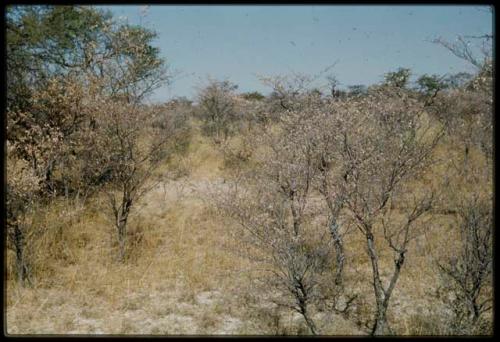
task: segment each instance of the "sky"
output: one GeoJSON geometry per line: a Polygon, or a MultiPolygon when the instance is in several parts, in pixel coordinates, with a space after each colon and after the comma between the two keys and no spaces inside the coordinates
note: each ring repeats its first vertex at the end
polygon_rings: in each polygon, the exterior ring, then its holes
{"type": "Polygon", "coordinates": [[[329,5],[266,6],[258,5],[249,6],[231,5],[217,6],[129,5],[125,6],[98,6],[110,10],[114,15],[132,24],[140,24],[157,32],[159,36],[154,43],[160,50],[174,76],[171,84],[158,89],[151,98],[154,102],[163,102],[176,97],[184,96],[190,98],[195,95],[198,87],[205,84],[208,76],[218,79],[228,79],[238,85],[239,92],[256,91],[267,94],[270,90],[259,81],[259,76],[271,76],[295,72],[316,75],[333,65],[329,72],[335,74],[342,87],[358,84],[368,85],[381,81],[385,73],[401,67],[410,68],[415,75],[456,73],[462,71],[473,72],[472,67],[452,54],[444,48],[429,41],[439,36],[451,42],[459,35],[475,35],[492,34],[492,13],[485,6],[371,6],[363,5],[351,6],[329,5]]]}

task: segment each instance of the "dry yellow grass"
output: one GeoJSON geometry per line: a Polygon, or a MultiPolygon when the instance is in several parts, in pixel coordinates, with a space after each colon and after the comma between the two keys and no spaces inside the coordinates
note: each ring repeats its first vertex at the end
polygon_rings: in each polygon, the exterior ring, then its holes
{"type": "MultiPolygon", "coordinates": [[[[224,308],[220,314],[206,317],[221,300],[222,295],[231,293],[236,296],[239,289],[238,282],[243,282],[250,263],[228,252],[237,249],[231,240],[230,227],[217,216],[204,192],[209,184],[221,175],[222,157],[211,145],[207,138],[196,134],[186,156],[189,161],[190,175],[160,185],[144,197],[132,216],[129,225],[129,261],[123,265],[116,261],[116,243],[113,229],[102,210],[105,206],[105,198],[95,197],[77,219],[71,218],[72,207],[63,203],[51,206],[45,216],[50,228],[40,244],[49,249],[40,253],[39,258],[45,258],[44,263],[36,263],[36,285],[32,288],[20,289],[13,281],[12,256],[9,252],[9,280],[7,284],[7,330],[9,334],[42,333],[112,333],[191,334],[217,332],[227,333],[224,326],[228,321],[231,332],[239,327],[235,318],[224,319],[220,317],[228,314],[224,308]],[[201,310],[196,296],[203,292],[214,293],[218,298],[208,305],[208,310],[201,310]],[[143,319],[152,319],[151,325],[143,326],[143,319]],[[170,314],[171,320],[161,320],[170,314]],[[61,310],[67,313],[61,317],[61,310]]],[[[174,158],[159,173],[174,170],[179,159],[174,158]]],[[[226,303],[228,311],[232,307],[226,303]]]]}
{"type": "MultiPolygon", "coordinates": [[[[301,318],[269,307],[258,283],[259,265],[237,254],[247,248],[235,236],[234,224],[218,214],[210,194],[211,187],[223,186],[221,180],[232,172],[224,162],[224,156],[195,126],[191,144],[184,155],[174,157],[157,171],[157,175],[169,173],[177,176],[161,183],[142,199],[132,216],[129,225],[129,260],[124,265],[116,262],[117,248],[115,232],[104,214],[105,198],[97,195],[86,207],[77,210],[74,205],[62,201],[52,205],[41,215],[48,228],[39,244],[40,248],[35,256],[35,285],[31,288],[19,288],[14,281],[12,252],[7,253],[8,273],[6,304],[7,334],[14,334],[293,334],[305,332],[301,318]]],[[[427,225],[419,227],[425,233],[412,244],[389,310],[389,318],[397,334],[415,334],[428,332],[439,310],[429,305],[432,299],[428,294],[438,282],[434,260],[451,251],[453,216],[442,214],[427,225]]],[[[360,234],[354,232],[346,237],[346,283],[356,285],[352,290],[368,303],[373,301],[369,261],[365,252],[365,243],[360,234]]],[[[323,332],[331,334],[367,334],[366,330],[337,316],[324,322],[323,332]]],[[[441,182],[446,172],[446,163],[437,164],[428,178],[415,182],[441,182]]],[[[382,276],[387,277],[393,266],[393,254],[384,248],[381,258],[382,276]]],[[[436,153],[443,156],[451,156],[452,146],[442,145],[436,153]]],[[[377,236],[377,242],[382,244],[383,236],[377,236]]],[[[368,317],[370,312],[361,312],[368,317]]]]}

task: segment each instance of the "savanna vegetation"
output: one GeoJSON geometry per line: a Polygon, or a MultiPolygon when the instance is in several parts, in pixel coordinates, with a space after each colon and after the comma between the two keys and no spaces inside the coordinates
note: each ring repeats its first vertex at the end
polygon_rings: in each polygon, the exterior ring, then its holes
{"type": "Polygon", "coordinates": [[[314,76],[295,74],[261,77],[270,93],[242,92],[229,80],[208,79],[193,99],[180,98],[156,105],[146,101],[155,89],[171,81],[169,65],[154,45],[155,31],[116,20],[110,13],[85,6],[13,6],[6,9],[6,123],[5,318],[7,334],[91,334],[374,335],[491,335],[493,331],[493,64],[491,36],[468,38],[485,43],[480,54],[472,50],[465,37],[452,44],[440,38],[433,42],[470,63],[476,72],[450,75],[414,75],[410,69],[389,70],[381,83],[368,86],[356,85],[341,90],[333,71],[314,76]]]}

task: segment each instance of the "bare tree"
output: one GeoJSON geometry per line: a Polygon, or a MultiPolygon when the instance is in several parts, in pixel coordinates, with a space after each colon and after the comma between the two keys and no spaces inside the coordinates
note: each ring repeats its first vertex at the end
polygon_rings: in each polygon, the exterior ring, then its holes
{"type": "Polygon", "coordinates": [[[109,101],[97,104],[96,113],[103,113],[97,117],[98,127],[91,136],[98,152],[93,162],[95,171],[101,177],[106,177],[108,181],[103,189],[107,195],[111,209],[117,233],[119,248],[119,261],[125,261],[126,253],[127,223],[129,216],[134,205],[139,199],[143,195],[156,184],[152,178],[153,172],[162,159],[157,158],[158,151],[173,137],[172,133],[160,128],[153,128],[152,123],[158,114],[158,108],[142,106],[123,102],[114,102],[109,101]]]}
{"type": "Polygon", "coordinates": [[[269,111],[276,119],[290,111],[299,111],[316,106],[321,105],[323,101],[322,96],[322,90],[329,86],[330,91],[338,85],[338,82],[332,74],[328,74],[333,67],[334,69],[336,62],[319,71],[316,75],[311,75],[299,72],[292,72],[289,74],[270,76],[259,76],[260,81],[266,86],[272,89],[271,94],[268,99],[269,111]],[[326,75],[328,86],[319,82],[326,75]]]}
{"type": "Polygon", "coordinates": [[[291,303],[281,303],[300,313],[303,317],[311,333],[317,335],[318,329],[311,315],[311,306],[322,297],[319,292],[320,279],[330,263],[331,244],[329,239],[324,239],[325,233],[321,225],[313,224],[311,220],[311,213],[307,214],[307,205],[309,201],[314,175],[316,171],[314,146],[303,130],[301,115],[289,115],[280,126],[279,132],[268,132],[262,135],[262,140],[269,149],[266,154],[261,154],[258,162],[259,168],[253,173],[245,174],[230,195],[226,194],[221,198],[221,205],[225,212],[235,219],[248,235],[249,242],[264,254],[264,262],[271,266],[270,271],[272,275],[270,282],[290,295],[293,300],[291,303]]]}
{"type": "Polygon", "coordinates": [[[435,38],[432,42],[440,45],[444,47],[457,57],[464,60],[468,62],[478,69],[481,69],[485,63],[487,63],[490,58],[491,60],[491,45],[492,35],[487,34],[480,36],[470,36],[466,37],[462,36],[458,36],[455,42],[450,42],[442,38],[435,38]],[[483,57],[479,57],[473,50],[471,46],[471,42],[467,38],[479,39],[482,41],[481,50],[483,57]]]}
{"type": "Polygon", "coordinates": [[[476,68],[476,72],[465,84],[442,96],[435,104],[434,112],[443,121],[447,122],[449,138],[459,146],[463,146],[463,162],[452,163],[449,187],[454,188],[461,187],[462,191],[458,195],[450,191],[448,200],[450,211],[457,214],[458,246],[453,257],[436,261],[445,285],[437,291],[445,294],[438,296],[454,311],[450,327],[450,334],[479,334],[490,333],[492,327],[488,320],[483,319],[492,308],[492,237],[493,231],[492,208],[493,126],[493,70],[492,35],[486,34],[479,36],[460,36],[452,43],[439,38],[433,41],[445,47],[457,57],[466,61],[476,68]],[[480,41],[479,50],[473,47],[472,40],[480,41]],[[474,162],[468,161],[475,156],[474,162]]]}
{"type": "Polygon", "coordinates": [[[401,88],[383,87],[373,91],[368,99],[351,100],[345,107],[346,122],[341,133],[343,141],[340,149],[346,172],[343,178],[347,193],[345,205],[355,220],[357,228],[365,236],[367,251],[372,267],[373,286],[376,304],[375,316],[372,335],[385,335],[391,332],[387,319],[387,311],[390,299],[404,263],[409,242],[415,237],[414,224],[417,219],[431,208],[432,197],[425,196],[411,200],[405,197],[402,188],[404,181],[419,174],[427,166],[434,148],[442,135],[442,131],[433,132],[429,123],[422,119],[423,112],[420,104],[404,94],[401,88]],[[379,230],[383,228],[383,237],[390,248],[395,252],[394,267],[388,284],[384,285],[380,270],[379,247],[375,243],[379,230]],[[398,202],[398,213],[407,217],[401,221],[389,220],[391,207],[398,202]]]}
{"type": "Polygon", "coordinates": [[[342,125],[342,112],[337,110],[335,103],[316,111],[310,117],[304,127],[307,132],[310,142],[314,148],[314,164],[317,168],[315,174],[314,189],[320,193],[325,202],[328,211],[327,218],[327,227],[332,239],[335,251],[335,258],[336,262],[335,267],[336,272],[335,281],[335,285],[339,286],[343,286],[343,272],[345,260],[344,244],[343,240],[344,236],[347,232],[346,225],[341,225],[341,213],[344,208],[347,194],[342,177],[347,173],[339,149],[341,142],[339,125],[342,125]]]}
{"type": "Polygon", "coordinates": [[[318,102],[314,96],[310,96],[311,92],[314,88],[314,83],[321,75],[312,76],[297,72],[290,75],[266,76],[261,76],[260,79],[263,84],[271,88],[272,92],[270,96],[270,111],[275,114],[277,120],[284,113],[291,111],[299,111],[312,104],[312,102],[318,102]]]}
{"type": "Polygon", "coordinates": [[[227,139],[231,131],[231,125],[236,119],[235,101],[234,97],[235,95],[234,91],[237,89],[237,85],[233,84],[227,80],[221,81],[210,79],[208,81],[208,85],[199,90],[198,97],[198,101],[202,116],[205,122],[205,128],[209,134],[213,134],[216,143],[220,143],[227,139]]]}
{"type": "Polygon", "coordinates": [[[327,75],[326,79],[330,88],[330,93],[332,97],[333,98],[337,96],[338,94],[337,88],[339,84],[339,82],[336,76],[332,74],[328,75],[327,75]]]}
{"type": "Polygon", "coordinates": [[[327,269],[329,257],[330,245],[318,244],[322,241],[309,242],[306,233],[302,231],[294,232],[298,227],[294,225],[291,217],[291,204],[288,197],[282,194],[279,186],[270,182],[258,184],[259,190],[255,189],[249,190],[250,186],[246,185],[247,190],[241,190],[244,183],[239,183],[237,192],[225,199],[222,205],[224,209],[246,232],[244,239],[259,251],[260,259],[254,257],[266,266],[271,278],[266,278],[266,283],[274,288],[286,292],[285,300],[277,298],[277,304],[290,308],[302,315],[311,333],[317,335],[318,329],[312,318],[310,311],[311,306],[319,297],[317,292],[320,274],[327,269]]]}
{"type": "MultiPolygon", "coordinates": [[[[456,56],[466,61],[476,68],[476,73],[464,86],[442,95],[429,109],[448,127],[451,136],[463,147],[463,164],[467,164],[471,148],[476,147],[482,151],[490,164],[492,163],[493,121],[493,66],[492,43],[490,34],[479,37],[458,37],[456,42],[452,43],[446,41],[441,38],[437,38],[433,42],[443,46],[456,56]],[[480,53],[474,51],[470,39],[477,39],[481,41],[480,53]]],[[[465,170],[463,166],[457,165],[456,170],[465,170]]]]}
{"type": "MultiPolygon", "coordinates": [[[[281,117],[280,121],[284,127],[292,127],[295,120],[300,127],[295,129],[302,132],[303,140],[299,143],[303,146],[295,148],[299,150],[305,146],[310,146],[308,153],[309,162],[314,166],[314,178],[311,184],[314,190],[319,192],[326,204],[327,210],[327,231],[330,233],[335,251],[335,268],[336,272],[335,281],[336,286],[342,286],[342,276],[345,260],[343,236],[347,231],[345,226],[341,226],[341,214],[346,198],[346,189],[341,178],[347,171],[342,161],[343,155],[338,151],[341,144],[340,134],[343,123],[342,118],[344,114],[338,107],[337,103],[325,103],[315,97],[309,89],[311,84],[318,78],[300,74],[295,74],[292,78],[282,77],[275,79],[270,78],[266,81],[273,86],[276,92],[281,92],[291,106],[286,115],[281,117]]],[[[283,139],[288,139],[289,133],[285,130],[283,139]]],[[[330,76],[328,81],[338,83],[335,79],[330,76]]]]}
{"type": "Polygon", "coordinates": [[[438,261],[438,266],[445,282],[445,296],[441,296],[452,309],[454,315],[451,326],[451,334],[463,334],[488,333],[489,329],[482,324],[481,319],[487,312],[492,310],[492,303],[493,299],[490,292],[492,288],[492,266],[493,262],[492,241],[493,234],[492,207],[490,199],[482,200],[476,194],[458,207],[460,241],[458,250],[452,258],[442,261],[438,261]],[[452,294],[451,301],[448,294],[452,294]]]}

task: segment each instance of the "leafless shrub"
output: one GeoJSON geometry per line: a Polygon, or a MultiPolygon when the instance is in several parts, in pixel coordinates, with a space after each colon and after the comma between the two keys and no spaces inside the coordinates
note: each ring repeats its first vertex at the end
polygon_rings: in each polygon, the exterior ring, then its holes
{"type": "Polygon", "coordinates": [[[341,212],[344,207],[347,193],[341,178],[346,172],[343,163],[339,159],[341,156],[338,149],[340,133],[338,125],[340,122],[339,112],[330,106],[326,111],[316,112],[314,121],[307,126],[311,131],[309,133],[315,149],[315,164],[317,168],[314,185],[316,190],[321,194],[328,208],[327,223],[329,232],[331,235],[333,243],[335,249],[336,267],[335,285],[342,286],[345,257],[343,237],[347,232],[346,226],[341,221],[341,212]]]}
{"type": "Polygon", "coordinates": [[[254,149],[248,136],[241,136],[243,142],[235,146],[228,144],[221,145],[221,150],[223,154],[224,158],[224,166],[228,169],[238,170],[245,167],[251,159],[254,153],[254,149]]]}
{"type": "MultiPolygon", "coordinates": [[[[473,52],[471,41],[460,35],[454,43],[448,42],[439,37],[433,42],[445,47],[456,56],[468,62],[476,68],[476,72],[472,79],[464,86],[441,95],[430,109],[449,129],[450,134],[463,147],[464,155],[464,163],[468,162],[470,149],[474,147],[481,149],[491,166],[493,154],[492,152],[493,132],[493,65],[491,36],[486,35],[481,37],[469,37],[481,40],[482,44],[481,52],[479,56],[473,52]]],[[[457,169],[463,169],[460,165],[457,169]]]]}
{"type": "Polygon", "coordinates": [[[340,83],[337,78],[334,74],[330,74],[326,76],[326,79],[328,83],[330,89],[330,93],[332,97],[333,98],[337,96],[338,94],[337,88],[340,83]]]}
{"type": "Polygon", "coordinates": [[[491,41],[493,36],[489,35],[485,35],[480,37],[473,37],[482,40],[481,50],[483,57],[477,56],[473,51],[470,40],[463,36],[458,36],[454,42],[450,42],[440,37],[433,40],[433,43],[440,45],[444,47],[457,57],[464,60],[468,62],[477,68],[481,69],[486,61],[491,58],[492,50],[491,41]]]}
{"type": "Polygon", "coordinates": [[[452,311],[448,333],[461,335],[466,334],[491,334],[491,321],[486,318],[492,307],[492,236],[493,232],[492,211],[492,204],[493,120],[493,74],[490,36],[470,37],[479,39],[483,41],[482,58],[475,55],[466,37],[458,37],[456,44],[440,40],[435,41],[445,47],[458,57],[467,61],[477,68],[477,72],[469,82],[442,97],[441,102],[437,102],[434,113],[439,114],[442,121],[448,120],[449,133],[451,141],[463,146],[463,159],[457,163],[452,163],[449,184],[453,187],[462,187],[463,191],[459,195],[445,191],[449,196],[449,206],[452,212],[458,215],[457,229],[459,238],[458,249],[453,257],[436,261],[444,284],[437,291],[439,297],[452,311]],[[474,162],[469,161],[475,156],[474,162]]]}
{"type": "Polygon", "coordinates": [[[443,280],[443,286],[439,289],[441,299],[451,308],[453,315],[450,326],[450,334],[464,335],[491,333],[491,326],[488,327],[488,321],[483,319],[486,313],[492,310],[492,297],[490,292],[492,288],[492,270],[493,256],[492,247],[493,227],[491,202],[487,200],[481,200],[475,195],[458,207],[460,240],[459,249],[454,256],[447,260],[437,261],[443,280]]]}
{"type": "Polygon", "coordinates": [[[206,133],[213,136],[216,143],[220,143],[226,140],[232,132],[232,124],[237,120],[237,113],[235,107],[235,95],[234,91],[237,89],[237,85],[233,84],[227,80],[220,81],[209,79],[207,86],[200,89],[198,95],[198,103],[201,117],[203,118],[205,124],[204,129],[206,133]]]}
{"type": "Polygon", "coordinates": [[[128,219],[132,208],[139,198],[157,184],[152,178],[153,172],[158,165],[160,161],[157,157],[158,151],[173,137],[168,135],[162,130],[150,128],[150,122],[157,114],[157,108],[146,109],[135,104],[108,101],[97,104],[96,113],[107,113],[98,117],[98,128],[93,137],[96,139],[94,143],[98,152],[96,158],[93,162],[96,171],[101,175],[105,175],[110,180],[103,189],[107,195],[117,233],[119,245],[119,259],[123,262],[125,258],[128,219]]]}
{"type": "Polygon", "coordinates": [[[159,135],[164,135],[169,137],[168,142],[160,149],[156,149],[156,155],[154,156],[158,161],[167,159],[176,153],[178,154],[182,154],[186,152],[190,144],[192,134],[189,119],[192,109],[190,104],[179,102],[175,102],[162,105],[152,105],[146,108],[155,112],[157,114],[152,116],[152,128],[160,131],[159,135]]]}
{"type": "Polygon", "coordinates": [[[272,276],[269,282],[287,293],[291,301],[284,301],[280,303],[300,313],[304,318],[310,332],[314,334],[319,332],[310,314],[311,306],[322,297],[318,290],[320,279],[331,263],[330,254],[332,250],[329,239],[322,238],[327,232],[320,233],[312,222],[307,218],[306,211],[315,170],[313,157],[314,149],[300,129],[300,119],[283,126],[285,131],[280,134],[268,133],[263,137],[270,149],[267,154],[260,157],[258,170],[254,173],[246,173],[231,193],[222,196],[220,203],[225,212],[237,221],[247,234],[243,236],[262,254],[262,261],[269,265],[272,276]]]}
{"type": "MultiPolygon", "coordinates": [[[[288,230],[291,237],[299,238],[310,227],[317,226],[304,219],[306,204],[312,203],[312,189],[317,190],[326,203],[328,222],[328,229],[321,230],[320,237],[329,232],[332,236],[331,243],[334,247],[336,256],[335,268],[337,273],[332,287],[341,285],[344,257],[342,236],[345,232],[345,226],[342,233],[338,225],[342,210],[350,214],[358,229],[366,239],[368,255],[371,261],[376,305],[373,334],[386,334],[390,332],[386,316],[390,298],[405,260],[409,242],[415,238],[414,222],[431,209],[432,197],[422,196],[413,199],[405,195],[405,182],[428,167],[432,152],[442,134],[442,130],[432,130],[432,124],[423,114],[423,104],[411,96],[409,91],[400,87],[386,85],[372,89],[368,96],[333,102],[329,105],[314,100],[299,92],[293,93],[287,99],[290,106],[279,120],[279,128],[267,136],[272,137],[264,144],[270,147],[270,154],[261,160],[261,171],[256,184],[260,184],[258,193],[244,196],[246,204],[253,195],[265,202],[244,211],[235,204],[243,202],[232,199],[229,211],[238,218],[240,223],[254,234],[262,244],[272,242],[270,249],[281,268],[288,272],[300,270],[296,262],[321,274],[320,267],[314,267],[304,260],[293,240],[281,235],[274,237],[269,231],[269,221],[255,221],[257,213],[266,213],[272,217],[277,232],[288,230]],[[388,284],[384,285],[380,272],[379,251],[375,245],[375,229],[380,229],[388,246],[396,254],[393,273],[388,284]],[[399,200],[398,214],[405,219],[393,218],[391,207],[399,200]],[[275,209],[270,212],[266,205],[275,209]],[[287,247],[277,247],[282,243],[287,247]],[[284,249],[287,253],[277,252],[284,249]],[[288,256],[287,260],[280,255],[288,256]]],[[[311,332],[317,329],[307,315],[307,303],[298,291],[293,291],[295,285],[289,282],[288,289],[294,296],[311,332]]],[[[330,256],[334,254],[329,251],[321,255],[330,256]]],[[[277,89],[286,89],[278,82],[277,89]]]]}
{"type": "Polygon", "coordinates": [[[407,95],[404,89],[384,86],[378,89],[374,89],[368,97],[350,101],[345,108],[345,122],[340,132],[343,141],[339,147],[346,172],[343,178],[346,195],[345,205],[355,220],[358,229],[366,239],[368,255],[371,261],[376,310],[372,333],[376,335],[391,333],[387,320],[386,314],[392,292],[396,284],[407,253],[408,244],[414,236],[413,229],[415,221],[431,208],[431,198],[423,197],[408,200],[401,190],[406,180],[417,175],[428,166],[432,152],[442,134],[442,129],[436,132],[431,129],[432,125],[423,116],[422,105],[407,95]],[[375,231],[382,228],[387,245],[395,252],[394,268],[389,283],[385,286],[380,273],[379,250],[375,242],[376,236],[375,231]],[[407,217],[400,221],[389,220],[391,203],[400,202],[398,212],[407,217]],[[385,225],[391,221],[390,233],[385,225]]]}
{"type": "Polygon", "coordinates": [[[260,77],[262,83],[273,90],[268,100],[268,114],[272,120],[278,120],[287,113],[291,111],[299,111],[307,107],[311,107],[312,105],[321,103],[321,96],[313,92],[315,82],[322,75],[312,76],[300,73],[294,73],[290,75],[284,75],[260,77]]]}
{"type": "Polygon", "coordinates": [[[321,297],[317,291],[321,274],[326,271],[330,260],[329,255],[331,248],[325,240],[309,242],[305,232],[294,232],[294,226],[290,217],[290,207],[285,203],[286,199],[279,195],[279,189],[274,189],[276,194],[259,193],[250,195],[240,193],[239,197],[231,196],[224,205],[225,209],[246,231],[244,238],[257,249],[263,263],[266,264],[270,277],[266,282],[274,288],[283,291],[288,295],[277,300],[277,304],[293,309],[303,315],[311,333],[317,334],[317,328],[310,314],[311,305],[321,297]]]}

